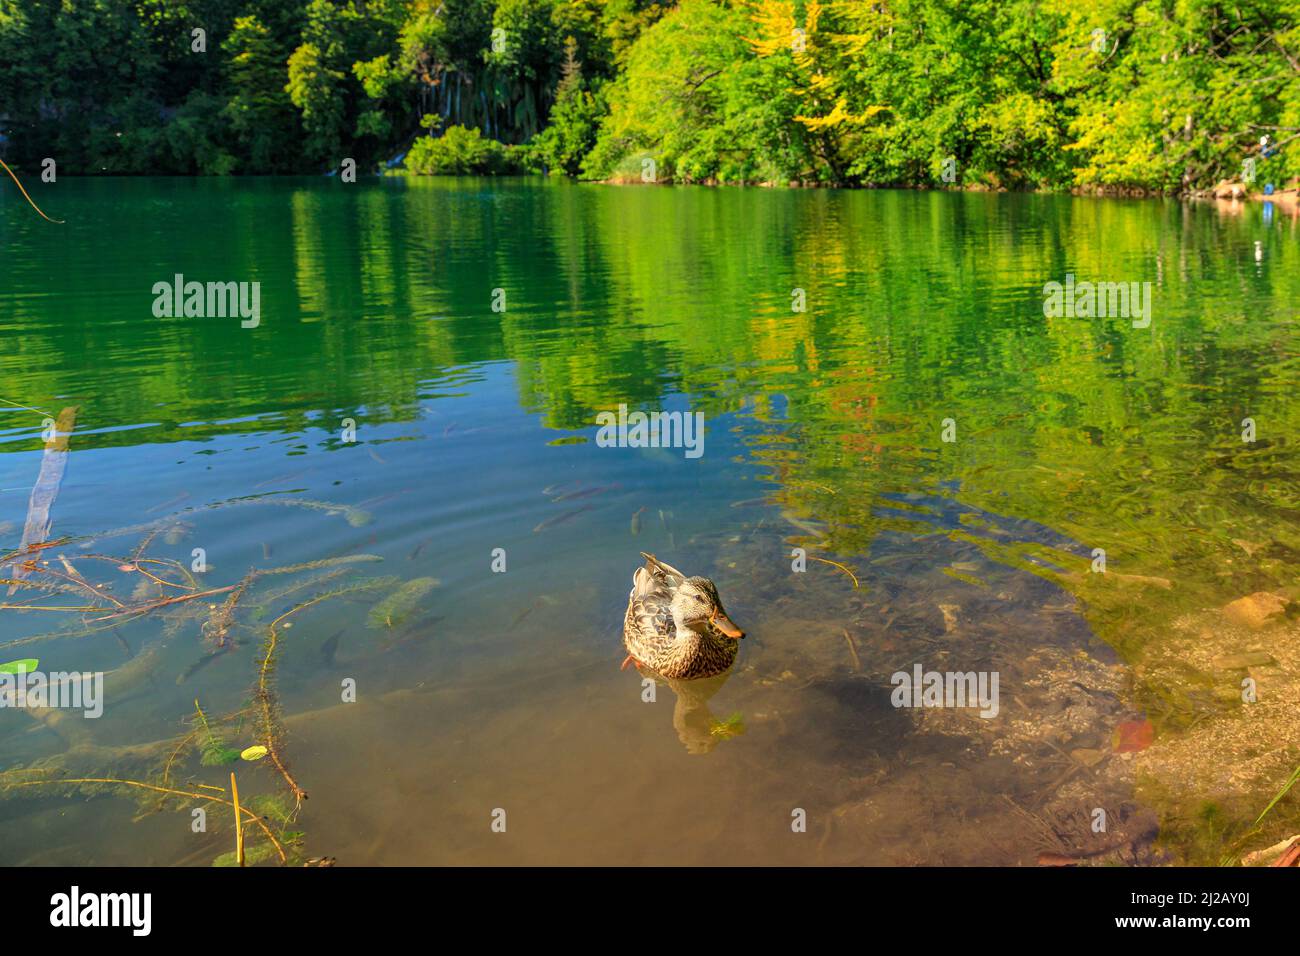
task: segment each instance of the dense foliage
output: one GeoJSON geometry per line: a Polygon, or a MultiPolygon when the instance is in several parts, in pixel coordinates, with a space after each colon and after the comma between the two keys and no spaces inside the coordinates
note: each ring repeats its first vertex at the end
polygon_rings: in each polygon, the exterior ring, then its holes
{"type": "Polygon", "coordinates": [[[452,125],[442,137],[419,137],[405,158],[407,169],[418,174],[441,175],[462,175],[478,173],[497,173],[518,171],[517,164],[508,147],[488,138],[483,137],[479,129],[452,125]]]}
{"type": "Polygon", "coordinates": [[[349,156],[368,169],[406,152],[417,172],[510,171],[521,158],[530,168],[597,178],[639,178],[648,167],[658,179],[889,184],[945,183],[1016,187],[1141,187],[1175,192],[1241,176],[1244,160],[1255,159],[1259,177],[1280,183],[1300,173],[1300,0],[890,0],[878,3],[765,0],[181,0],[0,0],[0,155],[30,169],[51,155],[65,172],[269,173],[327,171],[349,156]]]}

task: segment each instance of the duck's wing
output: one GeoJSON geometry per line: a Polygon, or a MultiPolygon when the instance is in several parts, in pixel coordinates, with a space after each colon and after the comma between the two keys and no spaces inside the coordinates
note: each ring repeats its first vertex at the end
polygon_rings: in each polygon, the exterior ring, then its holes
{"type": "Polygon", "coordinates": [[[648,564],[634,572],[632,589],[629,602],[628,623],[644,636],[665,635],[672,630],[671,604],[674,588],[668,584],[663,573],[652,570],[648,564]]]}
{"type": "Polygon", "coordinates": [[[640,552],[646,560],[645,569],[639,569],[647,572],[671,592],[681,585],[686,578],[684,574],[673,567],[661,561],[651,554],[644,552],[640,552]]]}

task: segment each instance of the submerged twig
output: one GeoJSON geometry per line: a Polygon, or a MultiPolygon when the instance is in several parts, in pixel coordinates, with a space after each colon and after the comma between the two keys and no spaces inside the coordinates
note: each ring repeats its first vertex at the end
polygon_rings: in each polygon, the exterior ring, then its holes
{"type": "MultiPolygon", "coordinates": [[[[69,785],[100,784],[128,786],[165,794],[217,803],[225,806],[234,807],[233,801],[193,791],[185,791],[129,779],[100,777],[82,777],[80,778],[54,778],[42,780],[22,781],[2,784],[7,788],[49,785],[69,785]]],[[[283,846],[263,820],[258,815],[251,815],[251,819],[256,823],[274,847],[282,862],[287,862],[288,858],[283,846]]]]}
{"type": "Polygon", "coordinates": [[[842,629],[842,632],[848,645],[853,662],[855,671],[861,671],[861,662],[854,643],[849,633],[846,629],[842,629]]]}
{"type": "Polygon", "coordinates": [[[242,868],[245,864],[243,832],[241,814],[235,773],[232,771],[230,776],[232,799],[235,817],[236,853],[237,865],[242,868]]]}
{"type": "Polygon", "coordinates": [[[848,575],[852,580],[856,590],[859,586],[859,581],[856,575],[846,566],[838,562],[831,560],[809,555],[812,559],[838,568],[848,575]]]}
{"type": "Polygon", "coordinates": [[[234,622],[234,614],[236,606],[255,576],[256,572],[250,571],[240,582],[224,601],[200,627],[204,636],[215,641],[218,647],[223,647],[228,633],[234,622]]]}
{"type": "Polygon", "coordinates": [[[194,730],[183,737],[169,755],[163,769],[162,779],[164,784],[168,782],[170,775],[171,769],[175,761],[197,734],[198,730],[194,730]]]}
{"type": "Polygon", "coordinates": [[[141,605],[130,606],[116,613],[92,619],[92,623],[97,623],[130,614],[139,614],[165,606],[197,599],[226,593],[235,589],[240,585],[230,585],[201,592],[184,594],[159,600],[141,605]]]}

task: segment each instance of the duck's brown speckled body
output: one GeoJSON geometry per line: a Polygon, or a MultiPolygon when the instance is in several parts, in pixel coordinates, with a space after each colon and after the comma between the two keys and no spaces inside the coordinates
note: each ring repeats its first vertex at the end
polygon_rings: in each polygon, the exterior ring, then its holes
{"type": "Polygon", "coordinates": [[[744,635],[730,620],[722,606],[715,586],[708,578],[687,576],[649,554],[642,553],[647,563],[635,571],[625,621],[624,642],[631,660],[669,679],[692,679],[714,676],[728,669],[736,659],[739,641],[744,635]]]}

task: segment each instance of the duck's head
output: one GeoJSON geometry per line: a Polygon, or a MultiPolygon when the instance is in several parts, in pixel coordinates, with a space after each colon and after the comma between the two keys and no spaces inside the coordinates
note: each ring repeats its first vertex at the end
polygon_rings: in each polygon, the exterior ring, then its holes
{"type": "Polygon", "coordinates": [[[685,578],[675,591],[671,603],[671,609],[675,625],[679,631],[690,630],[700,633],[706,632],[710,624],[720,632],[730,638],[741,639],[745,635],[731,620],[722,605],[716,587],[712,581],[703,577],[695,576],[685,578]]]}

